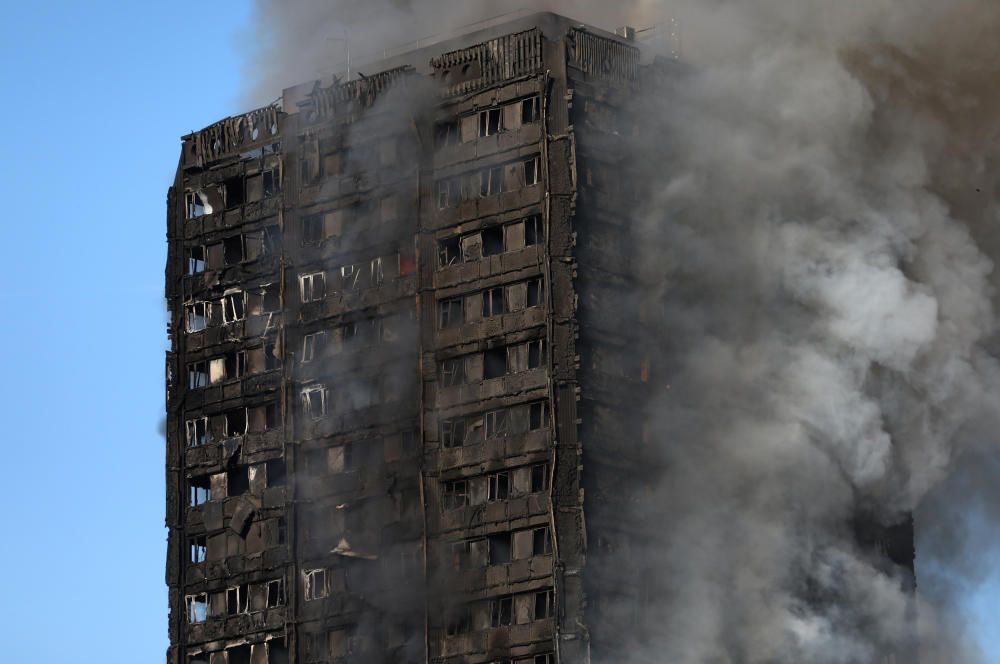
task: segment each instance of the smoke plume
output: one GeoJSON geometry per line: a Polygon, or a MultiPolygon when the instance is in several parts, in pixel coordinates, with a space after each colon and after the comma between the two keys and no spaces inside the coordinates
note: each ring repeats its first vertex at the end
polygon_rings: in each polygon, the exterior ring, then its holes
{"type": "MultiPolygon", "coordinates": [[[[630,306],[648,313],[646,346],[655,348],[652,452],[664,470],[647,493],[633,501],[636,520],[649,525],[648,545],[638,553],[655,575],[656,595],[642,617],[645,636],[615,661],[872,663],[889,653],[916,653],[925,662],[977,662],[981,656],[960,627],[959,595],[982,579],[999,542],[978,536],[976,524],[1000,518],[996,435],[1000,376],[995,316],[998,240],[1000,77],[1000,5],[980,0],[843,0],[643,0],[621,3],[568,1],[534,4],[605,28],[677,18],[684,28],[684,65],[676,76],[639,100],[645,132],[633,147],[645,166],[631,246],[642,278],[630,306]],[[917,515],[918,590],[860,546],[851,520],[862,513],[887,526],[917,515]]],[[[364,47],[399,44],[522,7],[518,2],[257,0],[262,50],[253,56],[254,101],[275,97],[281,88],[343,67],[346,35],[358,61],[377,55],[364,47]]]]}

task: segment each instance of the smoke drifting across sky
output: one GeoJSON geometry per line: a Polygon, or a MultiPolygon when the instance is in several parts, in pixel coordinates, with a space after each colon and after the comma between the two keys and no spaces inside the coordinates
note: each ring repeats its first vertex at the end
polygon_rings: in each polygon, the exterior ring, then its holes
{"type": "MultiPolygon", "coordinates": [[[[568,1],[533,4],[608,28],[627,23],[645,25],[667,14],[681,19],[690,70],[661,97],[641,100],[661,135],[641,137],[652,192],[636,225],[644,287],[635,297],[661,313],[656,338],[670,385],[657,400],[657,441],[667,470],[652,498],[636,505],[657,545],[642,553],[657,563],[668,591],[647,618],[659,634],[654,643],[634,646],[636,662],[870,662],[911,642],[926,662],[977,662],[980,656],[962,631],[954,600],[983,576],[999,542],[971,526],[979,521],[996,523],[998,508],[998,372],[996,321],[998,234],[1000,79],[1000,4],[979,0],[841,0],[653,0],[619,3],[568,1]],[[915,598],[857,547],[849,520],[861,509],[890,524],[916,511],[920,590],[915,598]]],[[[276,97],[282,87],[327,73],[343,60],[345,31],[363,58],[366,45],[398,44],[524,6],[519,2],[258,0],[261,51],[252,54],[255,102],[276,97]]]]}

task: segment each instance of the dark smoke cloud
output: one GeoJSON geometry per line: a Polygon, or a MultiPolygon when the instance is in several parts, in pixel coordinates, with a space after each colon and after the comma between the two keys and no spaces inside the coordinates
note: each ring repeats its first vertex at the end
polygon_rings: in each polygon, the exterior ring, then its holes
{"type": "MultiPolygon", "coordinates": [[[[646,25],[671,15],[681,20],[688,71],[663,93],[640,101],[655,134],[641,137],[650,195],[633,230],[644,287],[635,295],[645,310],[660,312],[646,345],[657,348],[663,391],[654,402],[656,451],[667,468],[649,496],[635,503],[652,545],[640,553],[658,572],[659,599],[643,619],[656,637],[629,651],[635,662],[868,662],[915,644],[923,662],[977,662],[981,657],[963,632],[957,604],[962,594],[982,580],[1000,545],[976,526],[998,520],[998,340],[996,320],[998,233],[1000,78],[1000,5],[983,1],[643,0],[621,4],[580,1],[533,4],[608,28],[627,23],[646,25]],[[919,593],[857,546],[849,521],[861,510],[889,524],[917,513],[919,593]]],[[[258,103],[275,98],[283,87],[343,68],[345,33],[358,61],[379,53],[377,46],[399,44],[522,7],[518,2],[258,1],[262,50],[253,53],[252,96],[258,103]]]]}

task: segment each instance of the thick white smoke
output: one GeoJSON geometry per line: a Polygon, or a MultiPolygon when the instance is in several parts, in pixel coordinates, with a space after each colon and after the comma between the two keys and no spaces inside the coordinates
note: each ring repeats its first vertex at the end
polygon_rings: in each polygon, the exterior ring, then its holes
{"type": "MultiPolygon", "coordinates": [[[[842,0],[649,0],[621,3],[567,1],[536,4],[604,27],[679,17],[689,66],[667,89],[641,99],[647,127],[659,127],[635,148],[644,161],[648,194],[633,232],[643,286],[637,297],[656,323],[648,344],[659,349],[654,450],[667,468],[650,494],[635,502],[636,515],[650,525],[649,547],[640,553],[656,571],[658,595],[644,615],[649,637],[632,645],[629,658],[652,662],[874,662],[889,652],[918,654],[923,662],[976,662],[979,656],[962,631],[954,597],[984,575],[988,542],[966,527],[977,520],[997,516],[998,347],[994,314],[998,277],[990,257],[1000,255],[997,226],[1000,51],[993,44],[1000,25],[1000,5],[979,0],[842,0]],[[851,519],[861,511],[888,525],[915,511],[918,536],[918,593],[858,546],[851,519]]],[[[416,1],[334,2],[257,0],[264,50],[254,54],[254,101],[272,99],[282,87],[326,73],[343,60],[345,30],[359,59],[395,44],[521,7],[523,2],[416,1]]]]}

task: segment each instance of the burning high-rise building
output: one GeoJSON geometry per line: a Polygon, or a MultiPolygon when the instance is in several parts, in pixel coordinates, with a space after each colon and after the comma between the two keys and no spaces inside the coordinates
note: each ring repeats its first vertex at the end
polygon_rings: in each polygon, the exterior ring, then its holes
{"type": "MultiPolygon", "coordinates": [[[[226,119],[184,138],[179,168],[168,198],[167,294],[171,313],[171,348],[167,360],[167,521],[169,526],[170,664],[250,664],[364,662],[447,662],[541,664],[620,660],[615,651],[649,637],[650,622],[637,617],[665,590],[644,551],[655,537],[637,505],[655,486],[663,460],[650,449],[652,396],[670,388],[646,327],[661,313],[634,292],[644,273],[632,250],[644,238],[630,221],[644,184],[631,157],[641,123],[632,102],[644,86],[665,86],[684,71],[669,59],[643,65],[633,29],[614,34],[551,14],[534,14],[395,56],[352,76],[286,88],[278,104],[226,119]]],[[[903,528],[888,549],[895,561],[912,566],[911,531],[903,528]]],[[[884,529],[863,526],[862,541],[885,548],[884,529]]]]}

